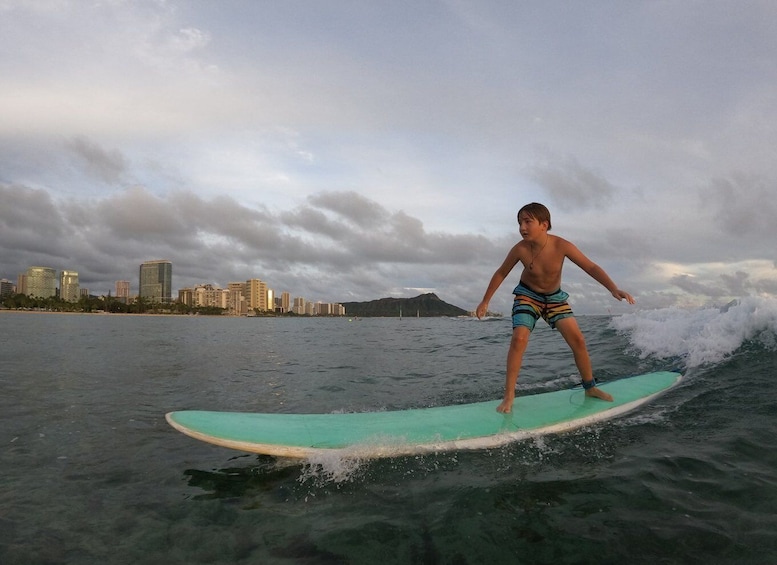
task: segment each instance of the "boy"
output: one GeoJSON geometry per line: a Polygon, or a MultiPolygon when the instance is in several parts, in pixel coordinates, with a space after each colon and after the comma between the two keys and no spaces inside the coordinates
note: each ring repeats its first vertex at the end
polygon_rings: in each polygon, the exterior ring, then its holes
{"type": "Polygon", "coordinates": [[[619,289],[603,269],[589,259],[570,242],[548,233],[551,228],[550,212],[543,204],[530,203],[520,209],[517,216],[522,240],[511,249],[503,263],[493,275],[482,300],[475,311],[479,319],[486,314],[490,299],[516,264],[521,261],[523,268],[519,285],[514,289],[513,320],[513,332],[507,358],[506,377],[504,399],[496,410],[503,413],[510,413],[515,397],[515,388],[528,340],[538,318],[542,317],[551,327],[558,330],[571,349],[587,396],[612,401],[612,396],[598,388],[593,377],[591,363],[582,333],[567,302],[568,294],[560,289],[563,262],[567,258],[610,291],[617,300],[626,300],[630,305],[635,302],[631,295],[619,289]]]}

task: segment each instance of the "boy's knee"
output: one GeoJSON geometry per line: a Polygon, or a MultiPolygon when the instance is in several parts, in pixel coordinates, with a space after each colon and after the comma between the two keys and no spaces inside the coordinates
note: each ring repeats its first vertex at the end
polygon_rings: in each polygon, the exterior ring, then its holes
{"type": "Polygon", "coordinates": [[[569,336],[568,336],[567,340],[569,345],[572,349],[586,349],[586,343],[584,335],[580,332],[576,332],[569,336]]]}
{"type": "Polygon", "coordinates": [[[524,349],[528,343],[530,333],[521,331],[514,331],[510,343],[510,347],[514,349],[524,349]]]}

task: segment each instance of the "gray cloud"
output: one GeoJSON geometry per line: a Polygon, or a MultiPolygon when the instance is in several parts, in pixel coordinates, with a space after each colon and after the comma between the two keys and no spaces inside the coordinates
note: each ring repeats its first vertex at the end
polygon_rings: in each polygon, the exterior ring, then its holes
{"type": "Polygon", "coordinates": [[[721,285],[716,285],[700,281],[689,275],[679,275],[672,278],[670,282],[682,290],[691,294],[700,296],[716,298],[723,297],[728,295],[725,288],[721,285]]]}
{"type": "Polygon", "coordinates": [[[771,278],[761,279],[755,282],[754,286],[757,292],[764,293],[774,296],[777,295],[777,277],[773,277],[771,278]]]}
{"type": "Polygon", "coordinates": [[[387,218],[387,211],[377,203],[353,191],[347,192],[328,192],[311,195],[308,200],[314,205],[334,212],[362,228],[369,228],[376,224],[382,223],[387,218]]]}
{"type": "Polygon", "coordinates": [[[617,188],[612,184],[600,173],[583,166],[574,157],[568,156],[562,159],[551,161],[532,167],[531,176],[541,187],[547,191],[556,207],[565,211],[597,207],[601,208],[605,207],[613,201],[617,188]]]}
{"type": "Polygon", "coordinates": [[[732,274],[721,274],[720,276],[724,285],[727,290],[729,295],[738,296],[743,296],[749,293],[752,287],[752,283],[749,280],[750,276],[747,272],[738,271],[732,274]]]}
{"type": "MultiPolygon", "coordinates": [[[[395,291],[396,286],[454,288],[461,283],[447,280],[454,264],[478,264],[482,256],[494,262],[494,245],[480,235],[427,233],[421,221],[401,211],[393,213],[365,197],[350,192],[313,195],[309,202],[325,204],[324,212],[309,203],[291,212],[270,213],[249,208],[227,197],[206,200],[190,192],[178,192],[161,198],[138,186],[87,204],[71,205],[54,200],[45,190],[0,185],[0,198],[14,205],[0,211],[0,232],[3,255],[14,259],[3,264],[3,276],[12,277],[30,267],[29,258],[43,255],[47,266],[79,271],[83,285],[101,293],[109,291],[115,280],[134,280],[139,262],[153,258],[166,258],[173,261],[177,287],[204,281],[220,284],[258,276],[279,290],[316,292],[328,300],[372,299],[395,291]],[[326,217],[331,208],[347,210],[370,209],[372,221],[366,228],[353,222],[351,216],[326,217]],[[47,242],[39,236],[41,230],[54,236],[47,242]]],[[[474,278],[469,282],[478,286],[483,282],[474,278]]]]}
{"type": "Polygon", "coordinates": [[[72,151],[79,159],[88,173],[94,175],[97,179],[113,185],[119,181],[126,170],[127,164],[123,155],[117,150],[106,150],[84,137],[75,137],[66,143],[66,147],[72,151]]]}
{"type": "Polygon", "coordinates": [[[719,228],[728,235],[737,238],[752,234],[771,239],[777,237],[777,204],[774,197],[777,192],[777,181],[759,176],[736,173],[725,177],[714,178],[701,192],[702,208],[712,210],[713,218],[719,228]]]}
{"type": "Polygon", "coordinates": [[[724,297],[735,298],[749,295],[755,288],[764,288],[770,286],[768,281],[757,281],[753,284],[749,273],[738,271],[731,274],[723,273],[716,278],[702,281],[688,275],[679,275],[672,278],[670,282],[679,288],[691,294],[714,299],[724,297]]]}

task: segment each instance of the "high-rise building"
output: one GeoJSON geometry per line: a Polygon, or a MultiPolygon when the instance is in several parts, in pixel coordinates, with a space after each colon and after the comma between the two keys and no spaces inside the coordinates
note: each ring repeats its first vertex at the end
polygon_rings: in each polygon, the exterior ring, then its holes
{"type": "Polygon", "coordinates": [[[172,263],[167,260],[155,260],[145,262],[140,265],[139,276],[139,296],[144,299],[154,302],[170,303],[172,299],[172,263]]]}
{"type": "Polygon", "coordinates": [[[194,289],[187,287],[178,290],[178,303],[191,307],[194,305],[194,289]]]}
{"type": "Polygon", "coordinates": [[[120,281],[116,281],[115,286],[115,294],[117,299],[122,302],[127,303],[129,302],[130,282],[125,280],[120,281]]]}
{"type": "Polygon", "coordinates": [[[290,292],[282,292],[280,299],[280,307],[282,312],[286,313],[290,311],[290,292]]]}
{"type": "Polygon", "coordinates": [[[56,296],[56,270],[48,267],[29,267],[24,276],[25,295],[36,297],[45,298],[56,296]]]}
{"type": "Polygon", "coordinates": [[[214,303],[213,305],[224,310],[229,310],[230,296],[230,291],[227,289],[221,289],[219,288],[215,294],[214,299],[214,303]]]}
{"type": "Polygon", "coordinates": [[[267,294],[267,284],[259,279],[250,279],[246,281],[245,288],[245,296],[247,303],[247,307],[249,311],[254,310],[265,311],[268,309],[267,294]]]}
{"type": "Polygon", "coordinates": [[[72,302],[76,302],[80,299],[79,284],[79,277],[77,272],[73,271],[64,270],[60,272],[60,298],[65,301],[72,302]]]}
{"type": "MultiPolygon", "coordinates": [[[[190,305],[194,307],[213,307],[227,309],[229,300],[229,290],[216,287],[209,283],[198,285],[192,289],[192,302],[190,305]]],[[[180,290],[179,295],[180,298],[180,290]]]]}
{"type": "Polygon", "coordinates": [[[27,295],[27,276],[26,272],[24,273],[20,273],[17,278],[17,285],[16,290],[17,294],[22,294],[27,295]]]}
{"type": "Polygon", "coordinates": [[[15,290],[15,285],[10,281],[6,279],[0,279],[0,299],[5,298],[14,294],[15,290]]]}
{"type": "Polygon", "coordinates": [[[247,312],[247,304],[245,298],[245,291],[246,283],[240,282],[230,282],[228,285],[228,291],[229,295],[228,302],[228,309],[231,315],[245,315],[247,312]]]}

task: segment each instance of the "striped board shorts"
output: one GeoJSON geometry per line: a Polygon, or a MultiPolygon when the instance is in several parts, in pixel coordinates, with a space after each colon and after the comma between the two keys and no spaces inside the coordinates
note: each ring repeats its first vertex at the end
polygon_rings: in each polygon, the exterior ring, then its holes
{"type": "Polygon", "coordinates": [[[538,319],[543,318],[553,329],[558,321],[565,318],[575,316],[567,302],[569,295],[560,289],[549,294],[537,293],[521,283],[512,291],[515,296],[512,311],[512,320],[513,328],[523,326],[533,330],[538,319]]]}

